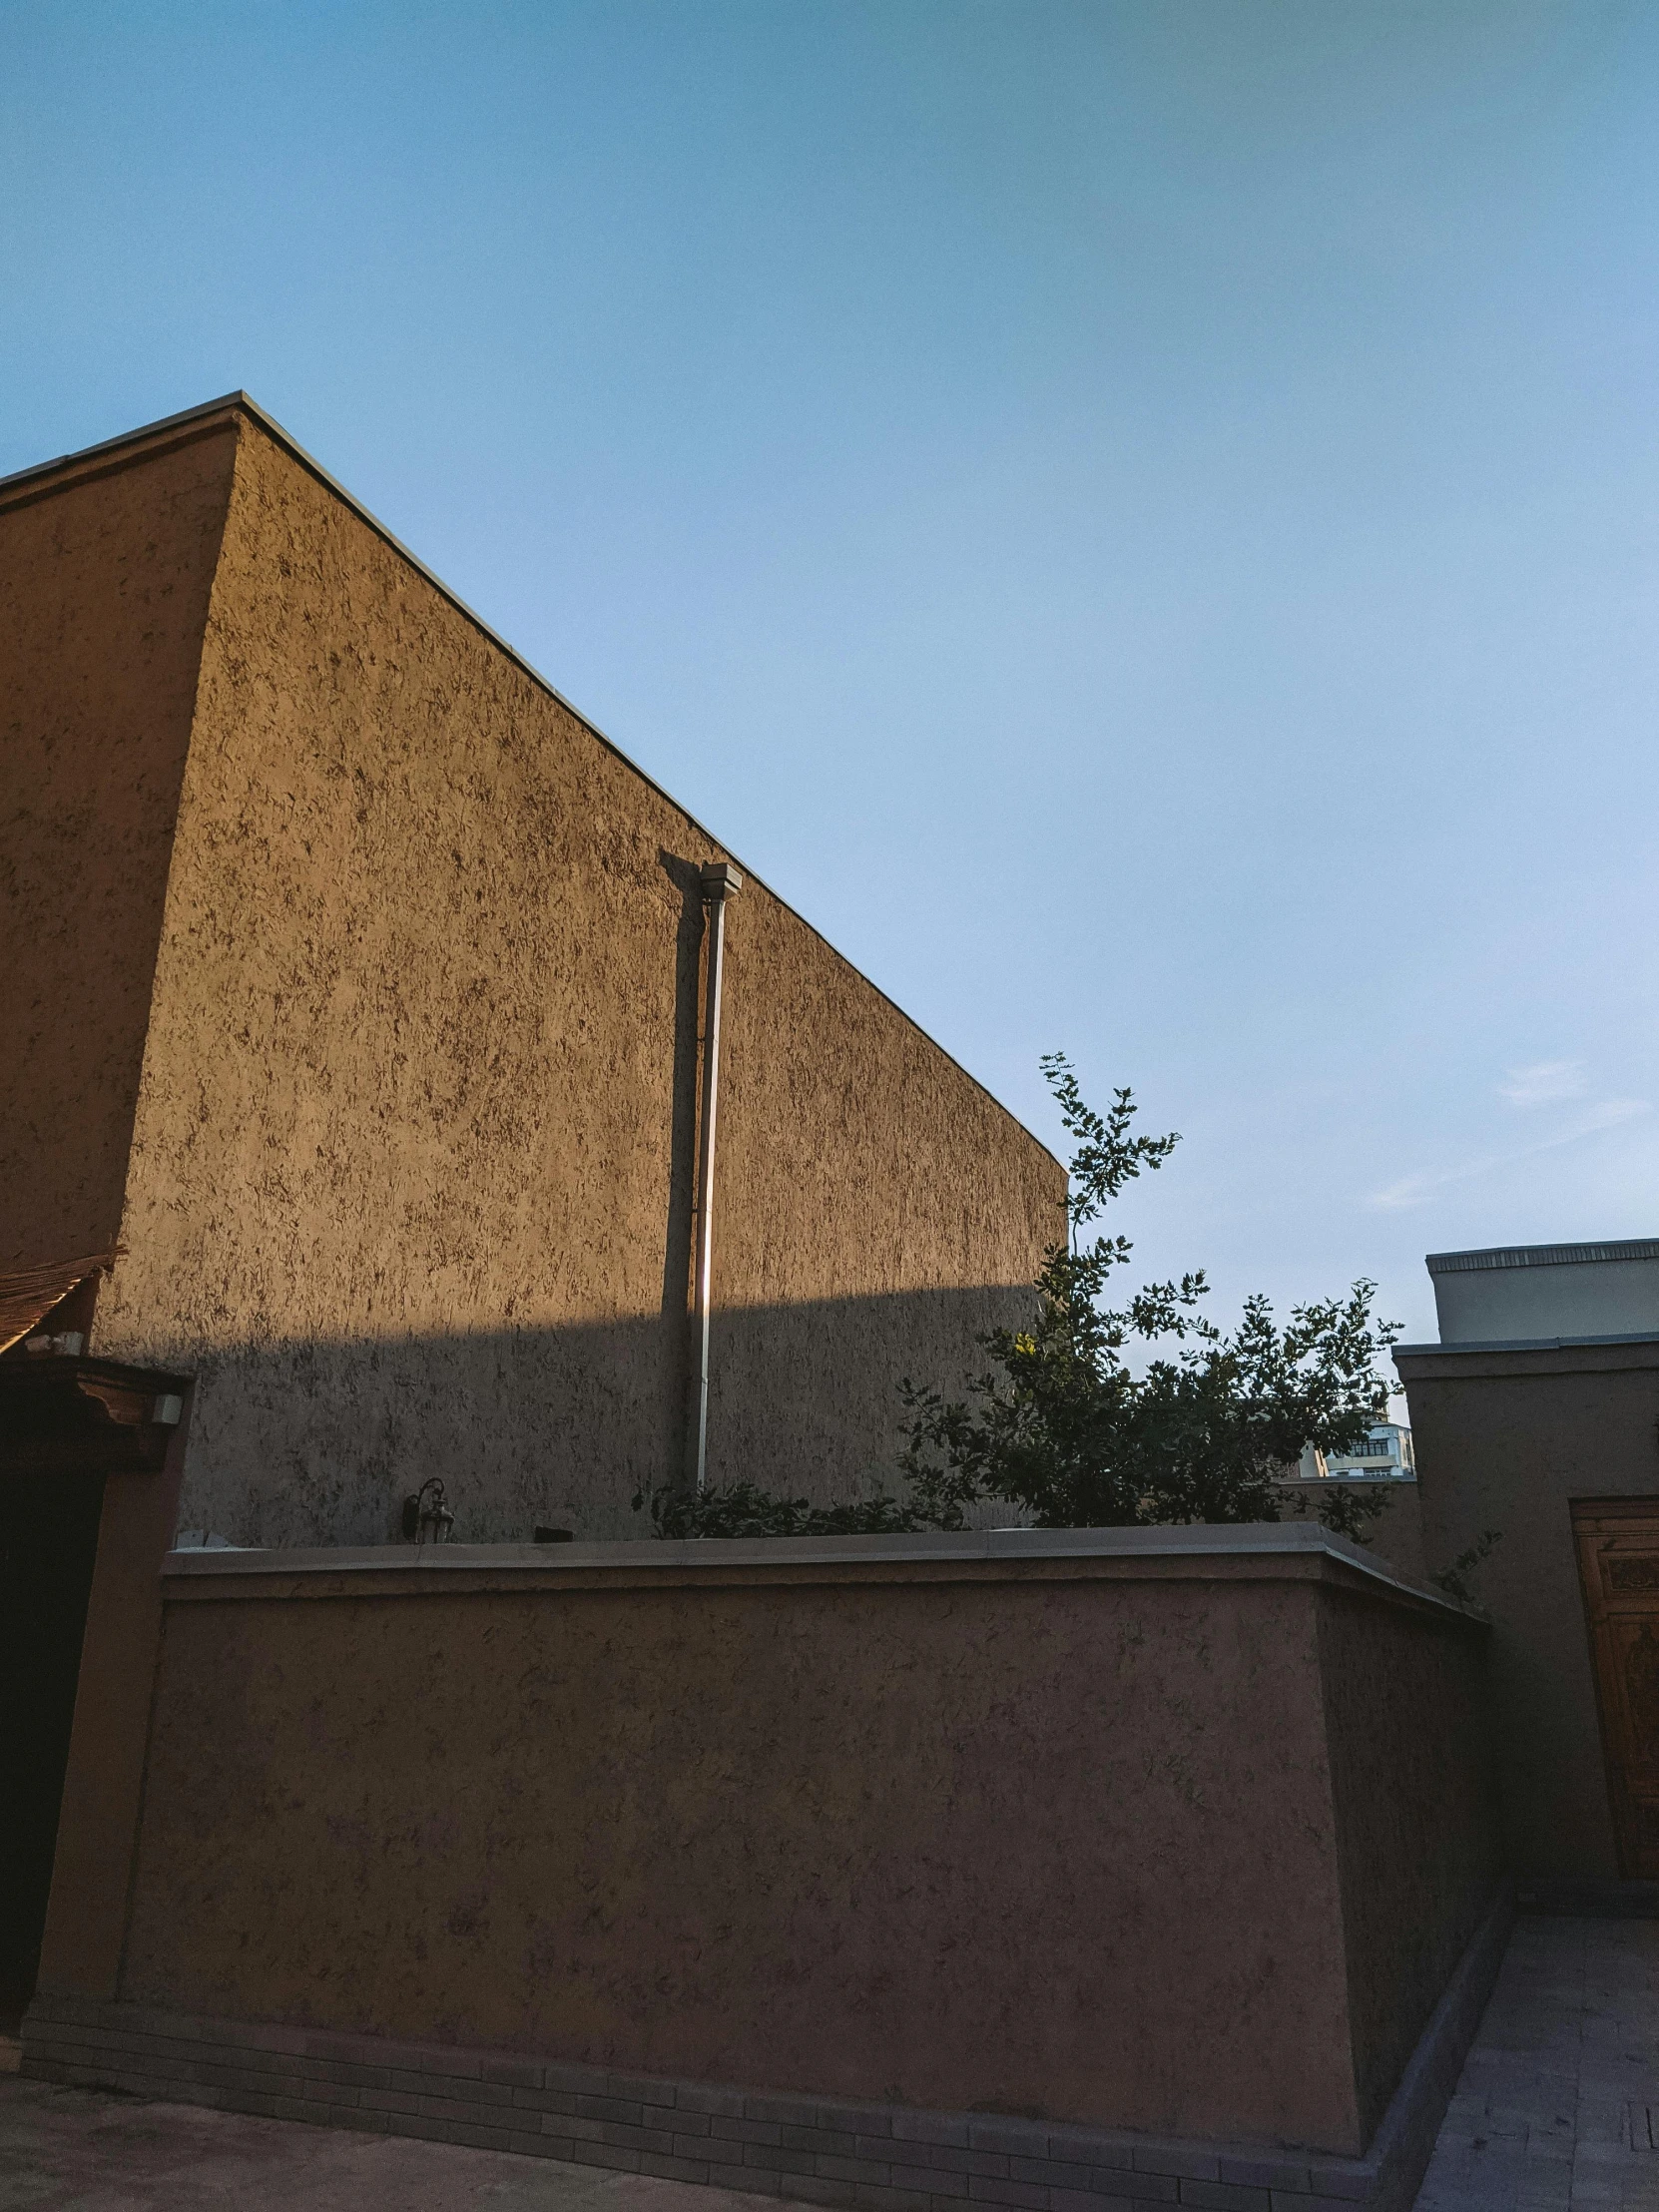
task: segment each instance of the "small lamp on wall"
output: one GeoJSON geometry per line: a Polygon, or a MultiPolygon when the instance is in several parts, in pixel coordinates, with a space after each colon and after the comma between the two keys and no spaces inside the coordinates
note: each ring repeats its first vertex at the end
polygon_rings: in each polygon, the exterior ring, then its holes
{"type": "Polygon", "coordinates": [[[448,1542],[455,1518],[447,1506],[444,1484],[440,1478],[433,1477],[424,1482],[418,1491],[406,1497],[402,1506],[401,1527],[404,1540],[420,1544],[448,1542]]]}

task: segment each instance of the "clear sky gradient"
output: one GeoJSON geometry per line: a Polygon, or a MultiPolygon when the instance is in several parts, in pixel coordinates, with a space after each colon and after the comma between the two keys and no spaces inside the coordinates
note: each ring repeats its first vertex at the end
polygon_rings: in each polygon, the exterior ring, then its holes
{"type": "Polygon", "coordinates": [[[1423,1252],[1464,1245],[1659,1234],[1655,685],[1659,618],[1659,3],[1300,0],[706,0],[235,7],[0,2],[0,468],[18,468],[243,385],[622,746],[1058,1149],[1036,1057],[1063,1046],[1095,1094],[1124,1081],[1184,1146],[1120,1208],[1146,1275],[1208,1265],[1224,1317],[1254,1288],[1285,1306],[1371,1274],[1410,1338],[1434,1335],[1423,1252]]]}

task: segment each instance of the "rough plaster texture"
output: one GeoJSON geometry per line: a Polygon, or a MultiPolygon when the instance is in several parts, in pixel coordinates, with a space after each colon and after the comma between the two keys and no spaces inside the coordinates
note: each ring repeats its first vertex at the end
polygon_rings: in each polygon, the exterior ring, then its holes
{"type": "MultiPolygon", "coordinates": [[[[465,1537],[525,1537],[539,1520],[626,1535],[632,1491],[683,1468],[703,921],[696,867],[725,853],[244,407],[228,408],[215,439],[169,460],[108,461],[82,490],[35,484],[30,507],[0,520],[25,567],[66,501],[87,501],[82,537],[138,533],[179,614],[149,755],[77,771],[122,865],[123,1041],[86,1233],[120,1230],[127,1251],[99,1300],[94,1345],[107,1357],[185,1367],[197,1375],[183,1519],[245,1542],[382,1541],[407,1490],[442,1474],[465,1537]],[[195,696],[170,868],[161,808],[135,796],[153,753],[176,779],[195,696]]],[[[900,1375],[958,1382],[981,1329],[1025,1311],[1039,1251],[1058,1226],[1063,1171],[1015,1122],[789,909],[753,880],[730,908],[717,1191],[711,1469],[831,1497],[892,1470],[900,1375]]],[[[128,692],[150,696],[147,633],[98,632],[128,573],[110,557],[74,577],[85,649],[72,663],[25,605],[43,721],[97,668],[83,723],[105,742],[128,692]]],[[[73,898],[52,922],[70,950],[28,986],[53,1019],[55,1129],[74,1129],[84,1038],[59,982],[100,959],[73,898]]],[[[34,1175],[41,1125],[7,1111],[19,1174],[34,1175]]],[[[36,836],[65,846],[79,818],[65,798],[36,836]]]]}
{"type": "Polygon", "coordinates": [[[0,494],[0,1268],[40,1265],[110,1251],[118,1233],[176,809],[190,735],[208,599],[230,494],[235,440],[224,424],[212,435],[156,447],[141,467],[74,472],[51,493],[0,494]]]}
{"type": "MultiPolygon", "coordinates": [[[[1427,1579],[1419,1501],[1416,1483],[1391,1479],[1378,1482],[1343,1482],[1343,1490],[1385,1499],[1385,1510],[1370,1525],[1365,1538],[1367,1548],[1404,1576],[1419,1582],[1427,1579]]],[[[1283,1484],[1283,1517],[1294,1519],[1317,1519],[1320,1499],[1328,1478],[1297,1478],[1283,1484]]]]}
{"type": "Polygon", "coordinates": [[[1590,1653],[1571,1527],[1573,1498],[1659,1496],[1659,1343],[1591,1345],[1524,1352],[1401,1352],[1395,1357],[1410,1404],[1428,1564],[1439,1569],[1494,1529],[1502,1540],[1470,1580],[1494,1624],[1490,1662],[1495,1743],[1508,1862],[1517,1876],[1617,1878],[1618,1872],[1590,1653]]]}
{"type": "Polygon", "coordinates": [[[175,2010],[454,2041],[713,2081],[1359,2152],[1486,1898],[1492,1846],[1479,1792],[1448,1782],[1479,1666],[1479,1630],[1320,1556],[1300,1560],[929,1562],[545,1570],[171,1577],[120,1998],[175,2010]],[[1382,1962],[1366,1912],[1412,1916],[1409,1956],[1382,1962]],[[1339,1800],[1346,1818],[1376,1825],[1371,1846],[1339,1837],[1339,1800]],[[1354,1671],[1352,1695],[1330,1684],[1333,1660],[1354,1671]]]}
{"type": "Polygon", "coordinates": [[[1484,1669],[1472,1663],[1468,1629],[1459,1620],[1378,1603],[1352,1591],[1329,1593],[1319,1612],[1320,1662],[1343,1902],[1351,2030],[1366,2131],[1379,2122],[1429,2010],[1444,1987],[1489,1898],[1500,1868],[1484,1669]]]}

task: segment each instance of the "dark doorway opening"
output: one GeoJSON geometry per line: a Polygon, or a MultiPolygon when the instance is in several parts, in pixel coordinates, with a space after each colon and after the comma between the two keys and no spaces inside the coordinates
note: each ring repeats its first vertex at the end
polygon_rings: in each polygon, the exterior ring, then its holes
{"type": "Polygon", "coordinates": [[[13,2033],[34,1991],[48,1901],[104,1489],[101,1471],[0,1474],[0,2031],[13,2033]]]}

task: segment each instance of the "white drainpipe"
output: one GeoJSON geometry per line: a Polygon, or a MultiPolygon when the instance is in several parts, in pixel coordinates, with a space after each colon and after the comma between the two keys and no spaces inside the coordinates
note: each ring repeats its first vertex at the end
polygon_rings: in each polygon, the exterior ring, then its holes
{"type": "Polygon", "coordinates": [[[701,1132],[697,1198],[697,1238],[694,1309],[699,1351],[698,1380],[693,1444],[695,1487],[699,1494],[705,1489],[710,1369],[711,1295],[713,1239],[713,1197],[726,899],[743,888],[743,872],[730,863],[706,863],[701,870],[703,900],[710,912],[705,1003],[701,1132]]]}

